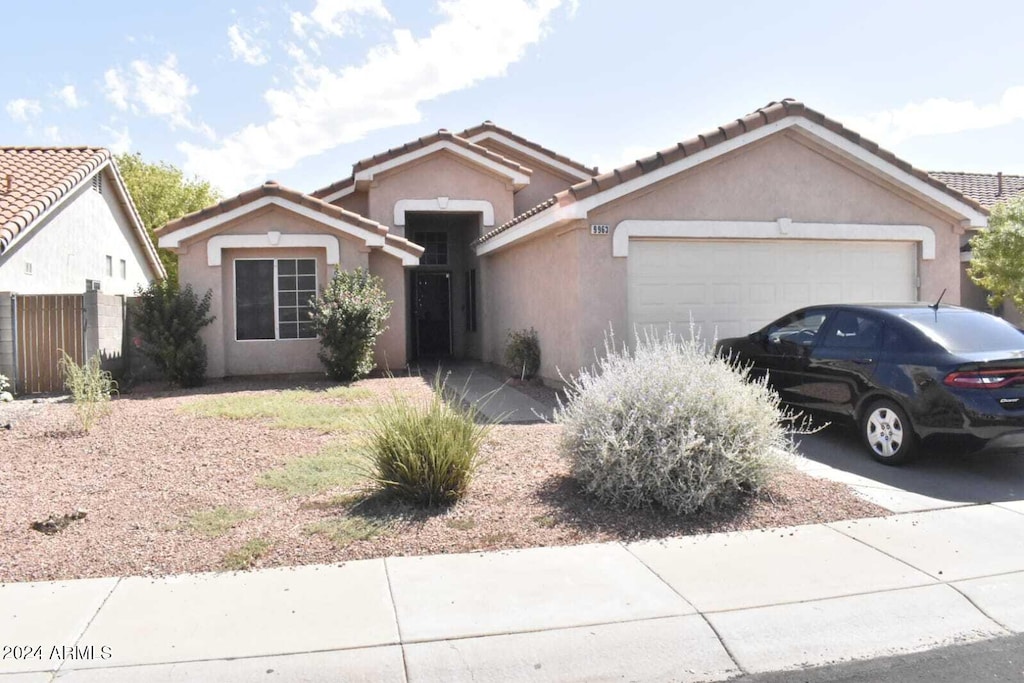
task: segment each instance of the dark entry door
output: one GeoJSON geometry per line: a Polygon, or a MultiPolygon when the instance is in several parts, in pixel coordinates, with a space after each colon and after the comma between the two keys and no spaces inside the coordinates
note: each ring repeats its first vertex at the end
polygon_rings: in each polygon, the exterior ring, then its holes
{"type": "Polygon", "coordinates": [[[414,280],[415,326],[418,357],[434,357],[451,355],[451,274],[447,272],[417,272],[414,280]]]}

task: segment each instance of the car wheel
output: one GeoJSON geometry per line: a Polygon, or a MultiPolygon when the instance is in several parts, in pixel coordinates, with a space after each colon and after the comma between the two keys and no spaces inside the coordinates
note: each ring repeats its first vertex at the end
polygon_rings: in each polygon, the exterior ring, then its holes
{"type": "Polygon", "coordinates": [[[863,415],[861,422],[861,435],[873,458],[877,461],[887,465],[901,465],[911,460],[915,453],[915,437],[911,423],[905,412],[893,402],[888,400],[880,400],[870,405],[863,415]]]}

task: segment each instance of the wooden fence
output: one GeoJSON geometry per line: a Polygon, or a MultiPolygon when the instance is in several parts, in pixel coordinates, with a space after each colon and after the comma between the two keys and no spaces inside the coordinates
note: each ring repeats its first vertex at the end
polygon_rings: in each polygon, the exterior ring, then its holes
{"type": "Polygon", "coordinates": [[[84,363],[85,351],[84,295],[19,295],[15,297],[16,345],[18,387],[19,393],[63,392],[63,378],[59,368],[60,351],[64,351],[78,364],[84,363]]]}

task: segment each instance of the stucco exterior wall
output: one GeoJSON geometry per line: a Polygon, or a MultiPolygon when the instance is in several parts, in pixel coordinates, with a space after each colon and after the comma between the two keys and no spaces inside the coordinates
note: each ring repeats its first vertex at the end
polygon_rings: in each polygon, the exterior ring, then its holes
{"type": "Polygon", "coordinates": [[[124,211],[117,199],[110,172],[103,170],[102,194],[93,190],[90,183],[86,183],[64,202],[58,212],[46,221],[33,227],[28,235],[0,257],[0,289],[25,294],[79,294],[85,291],[87,279],[100,280],[103,293],[127,295],[150,282],[154,275],[124,211]],[[126,276],[121,276],[120,261],[125,260],[126,276]],[[109,254],[112,270],[108,273],[106,261],[109,254]],[[30,263],[31,274],[25,272],[30,263]]]}
{"type": "Polygon", "coordinates": [[[332,204],[365,217],[369,217],[368,192],[357,190],[334,201],[332,204]]]}
{"type": "MultiPolygon", "coordinates": [[[[960,302],[959,233],[954,220],[918,203],[900,190],[845,164],[825,151],[815,149],[783,132],[598,208],[589,215],[589,223],[616,225],[626,219],[772,221],[785,217],[801,222],[925,225],[935,233],[936,259],[919,261],[919,299],[934,300],[946,288],[945,302],[960,302]]],[[[599,340],[610,323],[618,331],[627,327],[626,259],[611,257],[611,237],[603,239],[579,232],[581,263],[586,264],[588,276],[588,298],[583,302],[581,340],[599,340]]]]}
{"type": "Polygon", "coordinates": [[[391,314],[387,328],[378,339],[375,349],[374,358],[378,368],[387,371],[396,371],[407,366],[407,314],[408,304],[407,297],[406,270],[398,260],[379,251],[370,251],[369,256],[369,268],[371,273],[382,278],[386,295],[392,303],[391,314]]]}
{"type": "Polygon", "coordinates": [[[504,157],[517,162],[533,171],[529,184],[514,194],[514,208],[515,216],[536,206],[561,191],[581,180],[551,167],[534,157],[515,150],[491,139],[484,139],[476,143],[504,157]]]}
{"type": "MultiPolygon", "coordinates": [[[[326,251],[322,248],[288,248],[270,247],[222,250],[222,266],[208,266],[207,242],[214,235],[207,233],[186,241],[187,252],[179,256],[179,276],[182,285],[191,284],[200,297],[209,289],[213,292],[211,313],[218,318],[200,333],[207,347],[208,361],[207,376],[214,377],[237,375],[318,372],[323,369],[317,355],[320,343],[316,339],[235,341],[234,261],[244,258],[315,258],[317,262],[317,284],[322,290],[333,275],[334,267],[326,264],[326,251]]],[[[328,234],[338,237],[340,245],[340,267],[347,270],[365,267],[385,278],[390,298],[396,302],[388,336],[379,342],[378,359],[386,356],[390,368],[405,366],[404,286],[396,286],[402,267],[398,259],[384,254],[376,254],[371,266],[371,252],[364,247],[361,240],[342,234],[315,221],[273,205],[258,212],[234,221],[214,234],[265,234],[271,230],[289,234],[328,234]],[[395,334],[401,341],[396,343],[395,334]]]]}
{"type": "Polygon", "coordinates": [[[585,275],[579,256],[579,241],[574,230],[558,234],[551,233],[481,259],[484,277],[482,286],[485,308],[485,360],[501,364],[508,331],[533,327],[538,333],[542,358],[540,376],[547,380],[558,381],[559,370],[574,373],[581,363],[580,342],[581,289],[586,278],[587,297],[591,297],[590,278],[585,275]]]}
{"type": "Polygon", "coordinates": [[[394,226],[394,208],[397,201],[404,199],[436,199],[440,197],[467,200],[484,200],[490,202],[494,210],[495,224],[499,225],[513,218],[513,189],[510,183],[486,170],[447,152],[440,152],[376,176],[369,192],[368,209],[368,218],[391,227],[393,234],[405,237],[405,226],[394,226]]]}

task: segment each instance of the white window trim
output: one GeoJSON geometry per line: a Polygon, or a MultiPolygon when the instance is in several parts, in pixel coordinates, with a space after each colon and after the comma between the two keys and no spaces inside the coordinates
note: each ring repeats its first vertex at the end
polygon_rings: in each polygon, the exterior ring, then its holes
{"type": "Polygon", "coordinates": [[[224,249],[247,248],[322,248],[326,250],[326,264],[337,265],[340,261],[340,242],[335,236],[318,233],[308,234],[283,233],[276,231],[270,231],[265,234],[217,235],[207,241],[207,260],[209,266],[221,266],[224,249]]]}
{"type": "Polygon", "coordinates": [[[263,343],[274,342],[303,342],[316,341],[316,337],[306,338],[280,338],[279,325],[278,260],[310,260],[314,262],[315,277],[317,284],[317,291],[319,291],[319,275],[317,259],[308,257],[244,257],[232,259],[232,306],[234,310],[234,323],[233,338],[235,342],[242,343],[259,342],[263,343]],[[237,303],[237,269],[236,264],[240,261],[264,261],[266,260],[272,261],[274,265],[274,331],[275,337],[271,339],[239,339],[237,335],[238,312],[237,303]]]}
{"type": "Polygon", "coordinates": [[[453,199],[446,197],[438,197],[434,199],[401,199],[396,202],[394,208],[394,226],[406,226],[406,212],[455,212],[478,213],[482,214],[482,225],[486,227],[493,227],[495,222],[493,204],[486,200],[462,199],[453,199]]]}
{"type": "Polygon", "coordinates": [[[884,241],[917,242],[921,244],[921,260],[935,260],[935,235],[933,229],[920,225],[795,223],[786,217],[773,222],[727,221],[676,221],[654,220],[626,220],[619,223],[614,230],[612,244],[613,257],[626,258],[629,254],[629,238],[748,239],[777,239],[835,241],[884,241]]]}

